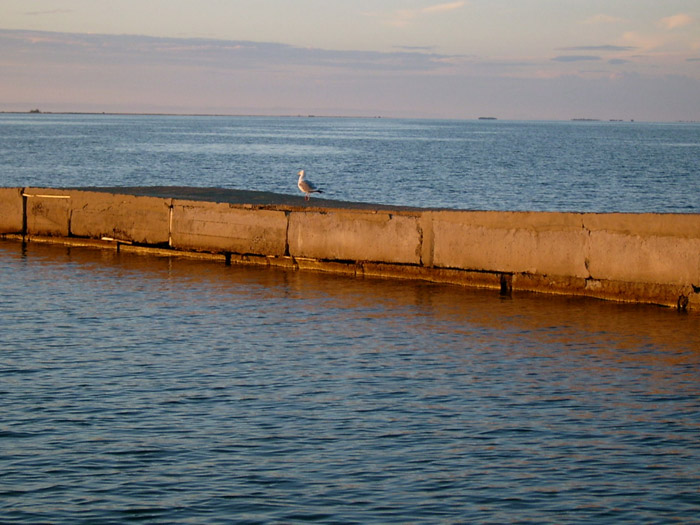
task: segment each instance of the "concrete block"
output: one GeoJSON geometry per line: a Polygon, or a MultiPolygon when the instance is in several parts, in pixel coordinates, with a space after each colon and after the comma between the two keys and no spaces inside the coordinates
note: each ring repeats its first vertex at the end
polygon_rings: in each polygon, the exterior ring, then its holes
{"type": "Polygon", "coordinates": [[[171,240],[172,247],[178,249],[279,256],[285,255],[286,247],[287,217],[285,211],[237,208],[228,204],[193,201],[174,201],[171,240]]]}
{"type": "Polygon", "coordinates": [[[26,212],[27,234],[31,235],[68,237],[70,229],[70,220],[71,196],[64,190],[37,188],[26,188],[23,194],[26,199],[26,212]]]}
{"type": "Polygon", "coordinates": [[[664,236],[649,236],[603,231],[593,231],[590,236],[589,270],[593,278],[628,282],[687,285],[700,283],[700,238],[695,238],[664,236]]]}
{"type": "Polygon", "coordinates": [[[433,212],[433,235],[434,239],[433,264],[438,267],[485,271],[510,272],[568,276],[585,278],[589,275],[586,265],[587,232],[583,229],[580,214],[515,212],[445,212],[433,212]]]}
{"type": "Polygon", "coordinates": [[[621,234],[636,235],[643,237],[651,237],[700,238],[700,214],[667,214],[645,213],[641,214],[627,213],[591,214],[584,214],[582,218],[585,228],[591,232],[602,231],[621,234]]]}
{"type": "Polygon", "coordinates": [[[590,232],[589,267],[592,278],[626,282],[684,285],[700,283],[700,214],[630,214],[614,213],[612,214],[586,214],[583,219],[585,228],[590,232]]]}
{"type": "Polygon", "coordinates": [[[368,212],[340,211],[312,212],[291,212],[289,226],[289,250],[291,256],[344,261],[370,261],[405,264],[421,264],[421,236],[417,216],[391,214],[387,212],[368,212]]]}
{"type": "Polygon", "coordinates": [[[422,235],[421,244],[421,264],[429,268],[434,266],[434,248],[433,213],[428,211],[420,213],[419,226],[422,235]]]}
{"type": "Polygon", "coordinates": [[[21,188],[0,188],[0,233],[22,233],[23,225],[23,200],[21,188]]]}
{"type": "Polygon", "coordinates": [[[99,192],[81,191],[71,191],[71,234],[75,236],[94,238],[109,237],[122,240],[151,245],[165,244],[169,241],[170,217],[170,199],[161,198],[123,195],[99,192]]]}

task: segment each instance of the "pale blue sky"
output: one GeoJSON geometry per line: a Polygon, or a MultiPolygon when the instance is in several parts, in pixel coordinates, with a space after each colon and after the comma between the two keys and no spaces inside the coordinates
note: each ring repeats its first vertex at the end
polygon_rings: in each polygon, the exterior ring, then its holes
{"type": "Polygon", "coordinates": [[[472,118],[485,115],[522,119],[616,118],[646,120],[700,120],[700,1],[696,0],[185,0],[0,0],[0,110],[21,110],[38,107],[48,111],[130,111],[268,114],[330,114],[457,118],[472,118]]]}

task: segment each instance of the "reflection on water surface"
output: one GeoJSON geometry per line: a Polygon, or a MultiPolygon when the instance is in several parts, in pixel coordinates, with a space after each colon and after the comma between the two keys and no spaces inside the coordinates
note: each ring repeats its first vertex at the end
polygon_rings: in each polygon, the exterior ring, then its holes
{"type": "Polygon", "coordinates": [[[5,401],[0,429],[0,511],[9,521],[146,520],[171,523],[244,521],[398,522],[477,521],[597,522],[693,521],[699,513],[700,447],[700,338],[697,317],[661,308],[531,294],[502,299],[494,292],[416,282],[350,278],[328,274],[233,266],[184,259],[156,258],[84,249],[0,242],[0,393],[5,401]]]}

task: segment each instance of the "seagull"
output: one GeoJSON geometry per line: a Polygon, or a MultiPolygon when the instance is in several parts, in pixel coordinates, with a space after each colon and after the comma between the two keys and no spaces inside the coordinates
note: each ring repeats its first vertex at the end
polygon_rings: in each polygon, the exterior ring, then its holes
{"type": "Polygon", "coordinates": [[[309,181],[305,180],[305,170],[301,169],[298,173],[299,177],[298,182],[298,187],[305,195],[305,200],[309,201],[310,197],[310,193],[323,193],[323,191],[317,188],[314,184],[309,181]]]}

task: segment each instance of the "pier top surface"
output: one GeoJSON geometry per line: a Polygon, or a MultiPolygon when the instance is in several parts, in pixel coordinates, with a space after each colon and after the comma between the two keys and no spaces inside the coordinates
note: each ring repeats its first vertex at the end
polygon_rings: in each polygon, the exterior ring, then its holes
{"type": "Polygon", "coordinates": [[[313,196],[309,201],[305,201],[303,196],[291,195],[268,192],[208,187],[156,186],[143,187],[81,187],[72,189],[119,194],[188,200],[259,206],[278,206],[348,209],[402,211],[424,211],[428,209],[409,207],[345,201],[329,199],[313,196]]]}

